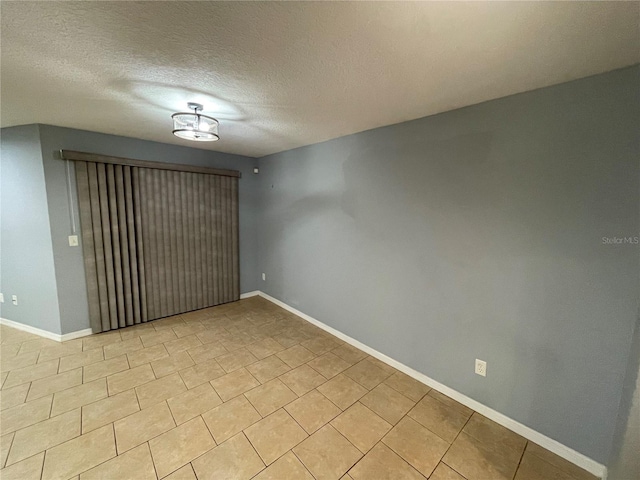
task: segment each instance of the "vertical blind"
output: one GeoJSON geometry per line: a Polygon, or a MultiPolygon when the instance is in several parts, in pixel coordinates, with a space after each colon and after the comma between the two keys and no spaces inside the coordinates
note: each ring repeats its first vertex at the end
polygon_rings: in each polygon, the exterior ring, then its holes
{"type": "Polygon", "coordinates": [[[194,171],[176,171],[155,163],[135,161],[90,155],[63,151],[63,158],[76,160],[76,173],[91,327],[94,332],[102,332],[239,299],[238,204],[238,172],[202,173],[196,167],[194,171]]]}

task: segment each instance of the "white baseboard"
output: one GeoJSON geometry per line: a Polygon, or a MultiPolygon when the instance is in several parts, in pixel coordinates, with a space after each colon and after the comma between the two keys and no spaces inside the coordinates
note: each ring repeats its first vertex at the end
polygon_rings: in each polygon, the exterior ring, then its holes
{"type": "Polygon", "coordinates": [[[254,290],[256,291],[252,291],[244,293],[243,292],[240,296],[240,299],[244,299],[260,295],[261,292],[258,290],[254,290]]]}
{"type": "Polygon", "coordinates": [[[10,320],[4,318],[0,318],[0,324],[4,325],[42,337],[60,342],[75,339],[93,334],[91,328],[65,334],[58,334],[54,333],[34,327],[10,320]]]}
{"type": "Polygon", "coordinates": [[[506,416],[451,388],[446,386],[366,345],[296,309],[281,301],[261,291],[257,293],[262,297],[315,325],[333,335],[417,380],[426,385],[448,396],[488,418],[565,459],[583,469],[602,479],[606,479],[607,468],[603,465],[580,453],[506,416]]]}

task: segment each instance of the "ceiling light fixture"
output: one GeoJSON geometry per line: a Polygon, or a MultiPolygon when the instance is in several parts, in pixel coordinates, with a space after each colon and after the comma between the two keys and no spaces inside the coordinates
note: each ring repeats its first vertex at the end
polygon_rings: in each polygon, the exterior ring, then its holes
{"type": "Polygon", "coordinates": [[[173,134],[181,138],[196,141],[215,141],[219,140],[218,129],[219,122],[215,118],[197,113],[204,108],[201,104],[190,102],[187,107],[193,110],[193,113],[188,112],[176,113],[172,115],[173,123],[174,127],[173,134]]]}

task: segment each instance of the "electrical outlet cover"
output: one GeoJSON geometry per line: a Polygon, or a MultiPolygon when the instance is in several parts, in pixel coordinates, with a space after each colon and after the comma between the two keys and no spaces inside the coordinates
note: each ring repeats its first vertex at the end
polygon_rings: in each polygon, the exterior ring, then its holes
{"type": "Polygon", "coordinates": [[[486,377],[487,368],[487,364],[486,361],[485,361],[477,359],[475,361],[475,373],[482,376],[486,377]]]}

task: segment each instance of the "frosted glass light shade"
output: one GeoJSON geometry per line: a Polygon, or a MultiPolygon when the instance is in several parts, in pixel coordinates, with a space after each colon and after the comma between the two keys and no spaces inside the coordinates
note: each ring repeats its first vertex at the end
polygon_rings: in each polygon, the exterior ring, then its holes
{"type": "Polygon", "coordinates": [[[172,115],[173,123],[173,134],[181,138],[196,141],[215,141],[219,140],[218,129],[219,122],[215,118],[197,113],[176,113],[172,115]]]}

